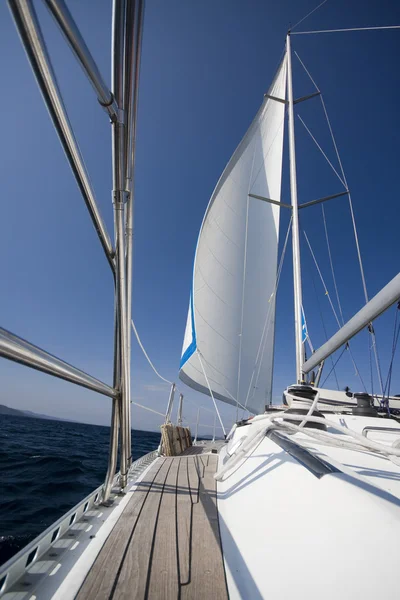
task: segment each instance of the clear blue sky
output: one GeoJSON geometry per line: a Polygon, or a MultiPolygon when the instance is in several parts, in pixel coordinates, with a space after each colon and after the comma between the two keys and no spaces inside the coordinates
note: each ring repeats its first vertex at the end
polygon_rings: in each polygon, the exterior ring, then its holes
{"type": "MultiPolygon", "coordinates": [[[[219,0],[196,2],[148,0],[145,18],[137,154],[133,315],[144,343],[159,370],[169,379],[176,379],[185,324],[195,244],[201,220],[216,181],[252,119],[268,87],[280,57],[289,23],[295,23],[315,6],[316,1],[219,0]]],[[[113,305],[111,274],[35,82],[5,3],[0,4],[0,51],[2,133],[0,139],[1,179],[0,262],[1,282],[0,309],[1,325],[102,379],[111,382],[113,305]]],[[[400,31],[293,37],[293,46],[305,62],[323,93],[337,138],[354,203],[369,292],[372,296],[399,271],[397,248],[399,232],[398,192],[399,72],[400,31]]],[[[89,85],[44,7],[36,3],[60,85],[108,228],[112,231],[110,127],[89,85]]],[[[0,361],[1,404],[93,423],[109,424],[110,400],[3,360],[0,361]]],[[[347,202],[344,197],[325,206],[344,317],[349,318],[364,303],[347,202]]],[[[329,1],[298,29],[400,24],[400,5],[393,1],[329,1]]],[[[279,400],[283,388],[294,380],[294,342],[290,251],[288,252],[278,299],[274,397],[279,400]]],[[[109,81],[111,1],[82,2],[69,0],[68,4],[101,70],[109,81]]],[[[300,202],[340,191],[340,185],[299,123],[297,127],[298,180],[300,202]]],[[[304,305],[314,347],[325,341],[312,280],[313,275],[329,336],[335,332],[335,323],[307,249],[303,243],[304,305]]],[[[169,388],[157,380],[135,346],[132,361],[133,399],[163,412],[169,388]]],[[[329,289],[333,290],[319,206],[302,212],[302,225],[311,240],[329,289]]],[[[318,99],[301,105],[299,111],[332,160],[334,156],[318,99]]],[[[384,376],[387,371],[394,315],[394,309],[375,323],[384,376]]],[[[353,351],[365,381],[370,381],[366,333],[353,343],[353,351]]],[[[343,356],[338,371],[340,386],[361,387],[348,358],[343,356]]],[[[160,418],[134,407],[133,427],[156,429],[160,418]]],[[[297,96],[314,91],[295,59],[294,85],[297,96]]],[[[187,400],[210,407],[212,401],[186,389],[187,400]]],[[[283,201],[289,202],[287,159],[284,172],[283,201]]],[[[397,357],[392,391],[400,394],[397,357]]],[[[229,407],[221,407],[227,424],[234,413],[229,407]]],[[[187,404],[186,417],[192,421],[196,408],[187,404]]],[[[213,414],[204,412],[203,422],[211,423],[213,414]]],[[[285,213],[282,218],[283,231],[288,220],[285,213]]],[[[326,384],[336,387],[333,377],[326,384]]]]}

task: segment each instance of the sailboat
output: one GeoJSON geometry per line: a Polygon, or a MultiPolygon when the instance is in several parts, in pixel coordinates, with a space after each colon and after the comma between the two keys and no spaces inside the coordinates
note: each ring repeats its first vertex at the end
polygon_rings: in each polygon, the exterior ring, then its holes
{"type": "MultiPolygon", "coordinates": [[[[159,448],[132,463],[130,432],[130,358],[131,334],[130,279],[132,254],[133,176],[143,2],[114,2],[113,89],[109,91],[63,0],[47,0],[47,5],[80,62],[113,126],[113,142],[115,239],[113,244],[102,220],[60,96],[35,11],[30,0],[9,0],[10,9],[53,121],[85,201],[116,283],[114,383],[111,387],[3,328],[0,332],[1,356],[109,396],[113,404],[109,462],[106,482],[0,568],[0,597],[8,599],[204,598],[285,599],[294,596],[311,599],[397,598],[396,562],[400,533],[400,424],[391,411],[390,398],[378,405],[368,392],[340,397],[318,387],[324,361],[400,299],[400,273],[315,352],[306,358],[307,326],[303,307],[298,212],[307,205],[298,203],[294,122],[294,104],[315,97],[295,98],[293,90],[291,32],[287,35],[283,59],[253,121],[222,174],[211,197],[198,237],[179,375],[185,384],[210,397],[219,417],[218,401],[236,406],[237,418],[224,440],[195,444],[170,422],[176,384],[171,389],[164,428],[168,433],[159,448]],[[293,266],[296,379],[286,383],[283,406],[271,406],[276,298],[281,266],[278,260],[280,210],[291,210],[293,266]],[[283,143],[286,118],[289,136],[291,205],[281,201],[283,143]],[[375,561],[376,552],[385,552],[382,560],[375,561]],[[118,450],[120,470],[116,474],[118,450]]],[[[332,196],[310,201],[308,205],[334,200],[332,196]]],[[[183,397],[181,393],[179,411],[181,422],[183,397]]]]}

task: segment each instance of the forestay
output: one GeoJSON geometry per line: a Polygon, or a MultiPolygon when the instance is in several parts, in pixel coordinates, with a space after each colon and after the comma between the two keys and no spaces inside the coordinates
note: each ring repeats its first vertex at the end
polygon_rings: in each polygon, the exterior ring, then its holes
{"type": "Polygon", "coordinates": [[[253,122],[226,167],[212,195],[200,230],[195,257],[192,288],[181,362],[180,379],[191,387],[209,395],[208,382],[215,398],[236,405],[247,406],[252,412],[259,413],[271,398],[275,309],[275,292],[279,222],[279,206],[250,197],[252,194],[280,201],[281,186],[285,104],[269,97],[285,100],[286,76],[286,55],[268,93],[253,122]]]}

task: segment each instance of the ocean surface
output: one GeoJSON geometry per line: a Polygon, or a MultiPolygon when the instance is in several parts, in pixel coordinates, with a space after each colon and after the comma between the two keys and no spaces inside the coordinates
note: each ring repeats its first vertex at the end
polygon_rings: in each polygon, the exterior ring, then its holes
{"type": "MultiPolygon", "coordinates": [[[[90,425],[77,423],[0,415],[0,564],[2,564],[92,491],[103,483],[107,468],[109,437],[109,427],[90,425]]],[[[160,437],[159,433],[132,430],[132,454],[134,460],[158,447],[160,437]]]]}

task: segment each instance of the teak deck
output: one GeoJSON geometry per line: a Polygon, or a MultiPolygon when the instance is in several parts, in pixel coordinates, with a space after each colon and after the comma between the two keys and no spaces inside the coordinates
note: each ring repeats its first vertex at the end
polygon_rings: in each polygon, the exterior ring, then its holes
{"type": "Polygon", "coordinates": [[[213,477],[217,464],[217,455],[201,453],[201,447],[192,447],[181,456],[158,459],[138,486],[91,568],[77,596],[78,600],[162,599],[197,600],[228,600],[223,561],[216,503],[216,483],[213,477]]]}

